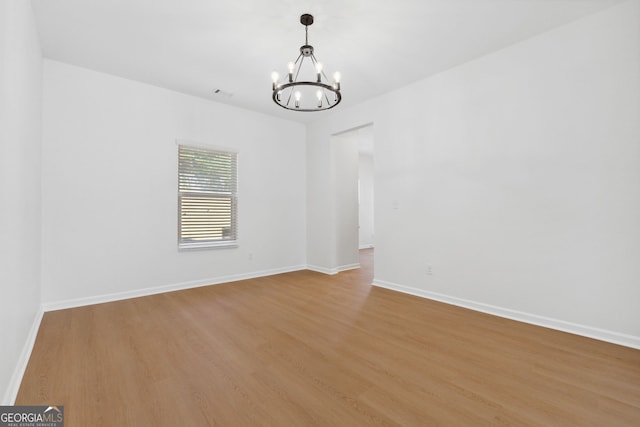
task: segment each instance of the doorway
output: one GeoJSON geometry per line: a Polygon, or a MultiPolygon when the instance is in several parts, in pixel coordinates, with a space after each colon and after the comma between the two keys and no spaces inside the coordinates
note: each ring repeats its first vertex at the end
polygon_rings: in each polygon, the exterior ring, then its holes
{"type": "Polygon", "coordinates": [[[332,140],[333,166],[333,178],[336,200],[335,209],[336,227],[336,260],[339,271],[360,266],[362,256],[366,256],[368,265],[372,264],[375,242],[374,209],[374,152],[373,123],[333,135],[332,140]]]}

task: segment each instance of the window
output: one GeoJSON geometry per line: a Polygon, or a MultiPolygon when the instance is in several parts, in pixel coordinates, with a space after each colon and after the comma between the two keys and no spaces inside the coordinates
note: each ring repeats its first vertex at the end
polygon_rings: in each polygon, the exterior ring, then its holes
{"type": "Polygon", "coordinates": [[[232,246],[237,246],[237,153],[183,145],[179,145],[179,195],[178,199],[179,211],[179,249],[232,246]]]}

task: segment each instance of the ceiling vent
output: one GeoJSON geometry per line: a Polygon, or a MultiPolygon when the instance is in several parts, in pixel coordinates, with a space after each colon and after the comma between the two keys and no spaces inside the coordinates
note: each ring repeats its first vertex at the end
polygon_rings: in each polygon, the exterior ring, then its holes
{"type": "Polygon", "coordinates": [[[212,92],[216,97],[223,97],[228,99],[232,97],[233,95],[233,93],[228,92],[221,89],[213,89],[212,92]]]}

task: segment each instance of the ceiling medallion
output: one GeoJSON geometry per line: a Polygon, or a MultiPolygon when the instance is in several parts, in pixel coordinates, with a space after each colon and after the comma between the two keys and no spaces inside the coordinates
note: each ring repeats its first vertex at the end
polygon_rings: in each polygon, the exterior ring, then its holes
{"type": "Polygon", "coordinates": [[[305,26],[305,44],[300,47],[300,52],[295,62],[289,62],[287,76],[283,82],[279,82],[279,75],[275,70],[272,74],[272,98],[275,103],[288,110],[309,112],[327,110],[332,108],[341,102],[340,83],[340,73],[335,72],[333,82],[330,82],[325,73],[322,64],[315,58],[313,46],[308,44],[308,27],[313,24],[314,20],[313,16],[309,14],[303,14],[300,18],[300,23],[305,26]]]}

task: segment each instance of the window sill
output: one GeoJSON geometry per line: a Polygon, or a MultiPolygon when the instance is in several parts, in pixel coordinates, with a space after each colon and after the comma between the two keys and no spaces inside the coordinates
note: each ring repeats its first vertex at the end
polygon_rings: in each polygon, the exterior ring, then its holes
{"type": "Polygon", "coordinates": [[[188,251],[192,250],[213,249],[236,248],[238,247],[238,241],[227,241],[225,242],[212,242],[190,243],[178,243],[178,250],[183,251],[183,250],[188,251]]]}

